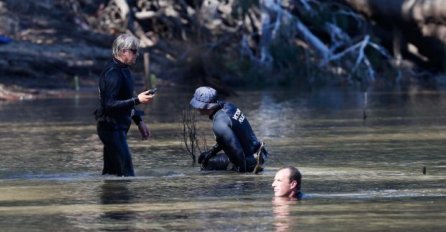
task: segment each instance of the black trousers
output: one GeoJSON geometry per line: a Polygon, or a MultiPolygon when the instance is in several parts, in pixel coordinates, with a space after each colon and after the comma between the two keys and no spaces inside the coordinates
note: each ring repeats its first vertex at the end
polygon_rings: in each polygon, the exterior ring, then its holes
{"type": "MultiPolygon", "coordinates": [[[[212,157],[211,157],[205,165],[202,165],[202,170],[230,170],[237,171],[236,167],[233,165],[228,157],[225,153],[219,153],[212,157]]],[[[252,172],[256,166],[256,162],[255,158],[250,156],[246,158],[246,171],[248,172],[252,172]]]]}
{"type": "Polygon", "coordinates": [[[127,142],[127,135],[128,129],[112,129],[109,125],[100,122],[97,126],[97,131],[98,135],[104,146],[103,151],[103,157],[104,165],[102,173],[103,175],[107,174],[121,176],[135,176],[132,160],[131,154],[127,142]]]}

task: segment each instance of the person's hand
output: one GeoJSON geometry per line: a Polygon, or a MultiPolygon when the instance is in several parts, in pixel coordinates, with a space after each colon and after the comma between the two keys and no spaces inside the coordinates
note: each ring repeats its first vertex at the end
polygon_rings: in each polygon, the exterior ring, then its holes
{"type": "Polygon", "coordinates": [[[212,150],[207,150],[209,151],[202,152],[199,157],[198,159],[198,163],[201,164],[206,165],[206,164],[208,161],[214,154],[212,150]]]}
{"type": "Polygon", "coordinates": [[[144,140],[148,139],[150,135],[150,131],[146,124],[142,121],[138,124],[138,128],[142,138],[144,140]]]}
{"type": "Polygon", "coordinates": [[[146,104],[150,103],[153,99],[153,96],[154,98],[155,94],[149,94],[149,90],[142,92],[139,94],[138,95],[139,102],[142,104],[146,104]]]}

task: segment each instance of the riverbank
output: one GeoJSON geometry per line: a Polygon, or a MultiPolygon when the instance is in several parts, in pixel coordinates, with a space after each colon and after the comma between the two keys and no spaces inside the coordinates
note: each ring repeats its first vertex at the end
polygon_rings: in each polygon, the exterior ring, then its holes
{"type": "MultiPolygon", "coordinates": [[[[0,27],[0,100],[16,100],[63,95],[67,90],[95,88],[99,74],[107,61],[111,58],[111,44],[117,34],[130,31],[140,37],[144,47],[140,53],[147,53],[151,79],[156,79],[158,84],[195,86],[202,85],[210,85],[227,95],[234,94],[233,88],[261,89],[266,88],[279,88],[311,91],[326,86],[334,86],[338,87],[353,86],[363,91],[393,85],[395,89],[424,88],[434,89],[446,86],[444,74],[435,73],[413,67],[413,63],[400,62],[398,67],[385,65],[381,56],[371,54],[373,70],[362,67],[356,74],[347,72],[357,66],[351,62],[341,62],[347,65],[342,68],[336,64],[321,66],[320,58],[312,57],[310,47],[298,36],[284,40],[271,41],[271,63],[261,61],[256,36],[240,44],[244,34],[238,29],[224,30],[195,21],[199,6],[190,7],[184,24],[175,25],[175,17],[171,17],[172,12],[181,11],[183,5],[177,9],[169,8],[176,5],[167,4],[169,15],[163,9],[157,9],[159,20],[147,19],[138,21],[140,26],[146,26],[144,36],[135,28],[120,21],[108,21],[120,15],[114,13],[119,7],[108,1],[87,2],[79,1],[41,1],[33,2],[6,0],[0,0],[0,21],[4,22],[0,27]],[[103,23],[107,28],[103,28],[98,25],[103,23]]],[[[145,68],[141,56],[132,71],[139,86],[144,82],[145,68]]],[[[145,4],[134,6],[139,10],[147,10],[145,4]]],[[[207,6],[203,5],[201,10],[206,10],[207,6]]]]}

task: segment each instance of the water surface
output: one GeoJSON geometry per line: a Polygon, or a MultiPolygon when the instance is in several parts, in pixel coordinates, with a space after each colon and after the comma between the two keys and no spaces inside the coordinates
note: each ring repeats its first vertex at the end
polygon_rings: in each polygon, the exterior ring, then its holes
{"type": "MultiPolygon", "coordinates": [[[[96,96],[87,94],[71,96],[60,99],[44,99],[0,104],[0,227],[2,231],[299,231],[440,231],[446,229],[446,131],[446,94],[442,92],[395,93],[377,92],[369,95],[368,119],[362,120],[362,95],[354,91],[322,91],[309,93],[279,91],[239,92],[239,96],[228,99],[238,105],[248,117],[258,137],[265,141],[271,154],[266,170],[260,175],[213,172],[200,172],[199,167],[191,165],[191,159],[185,152],[182,140],[182,112],[193,91],[161,89],[152,105],[145,107],[145,119],[154,135],[150,140],[141,142],[134,125],[128,135],[137,177],[123,178],[100,175],[102,164],[102,146],[97,136],[92,113],[96,103],[96,96]],[[304,175],[303,188],[307,198],[297,203],[272,198],[271,182],[277,169],[285,165],[296,165],[304,175]],[[426,176],[422,174],[423,166],[427,171],[426,176]]],[[[209,119],[200,116],[198,126],[201,137],[209,146],[213,144],[209,119]]]]}

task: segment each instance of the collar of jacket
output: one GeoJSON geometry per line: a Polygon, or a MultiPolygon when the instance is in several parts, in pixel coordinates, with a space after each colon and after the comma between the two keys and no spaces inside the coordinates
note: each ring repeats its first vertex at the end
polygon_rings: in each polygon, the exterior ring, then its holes
{"type": "Polygon", "coordinates": [[[128,65],[123,63],[114,57],[113,58],[113,62],[120,68],[127,68],[130,66],[128,65]]]}
{"type": "Polygon", "coordinates": [[[219,105],[217,107],[212,113],[213,114],[209,115],[209,119],[212,120],[213,120],[214,117],[217,112],[224,107],[224,102],[220,101],[218,101],[219,105]]]}

